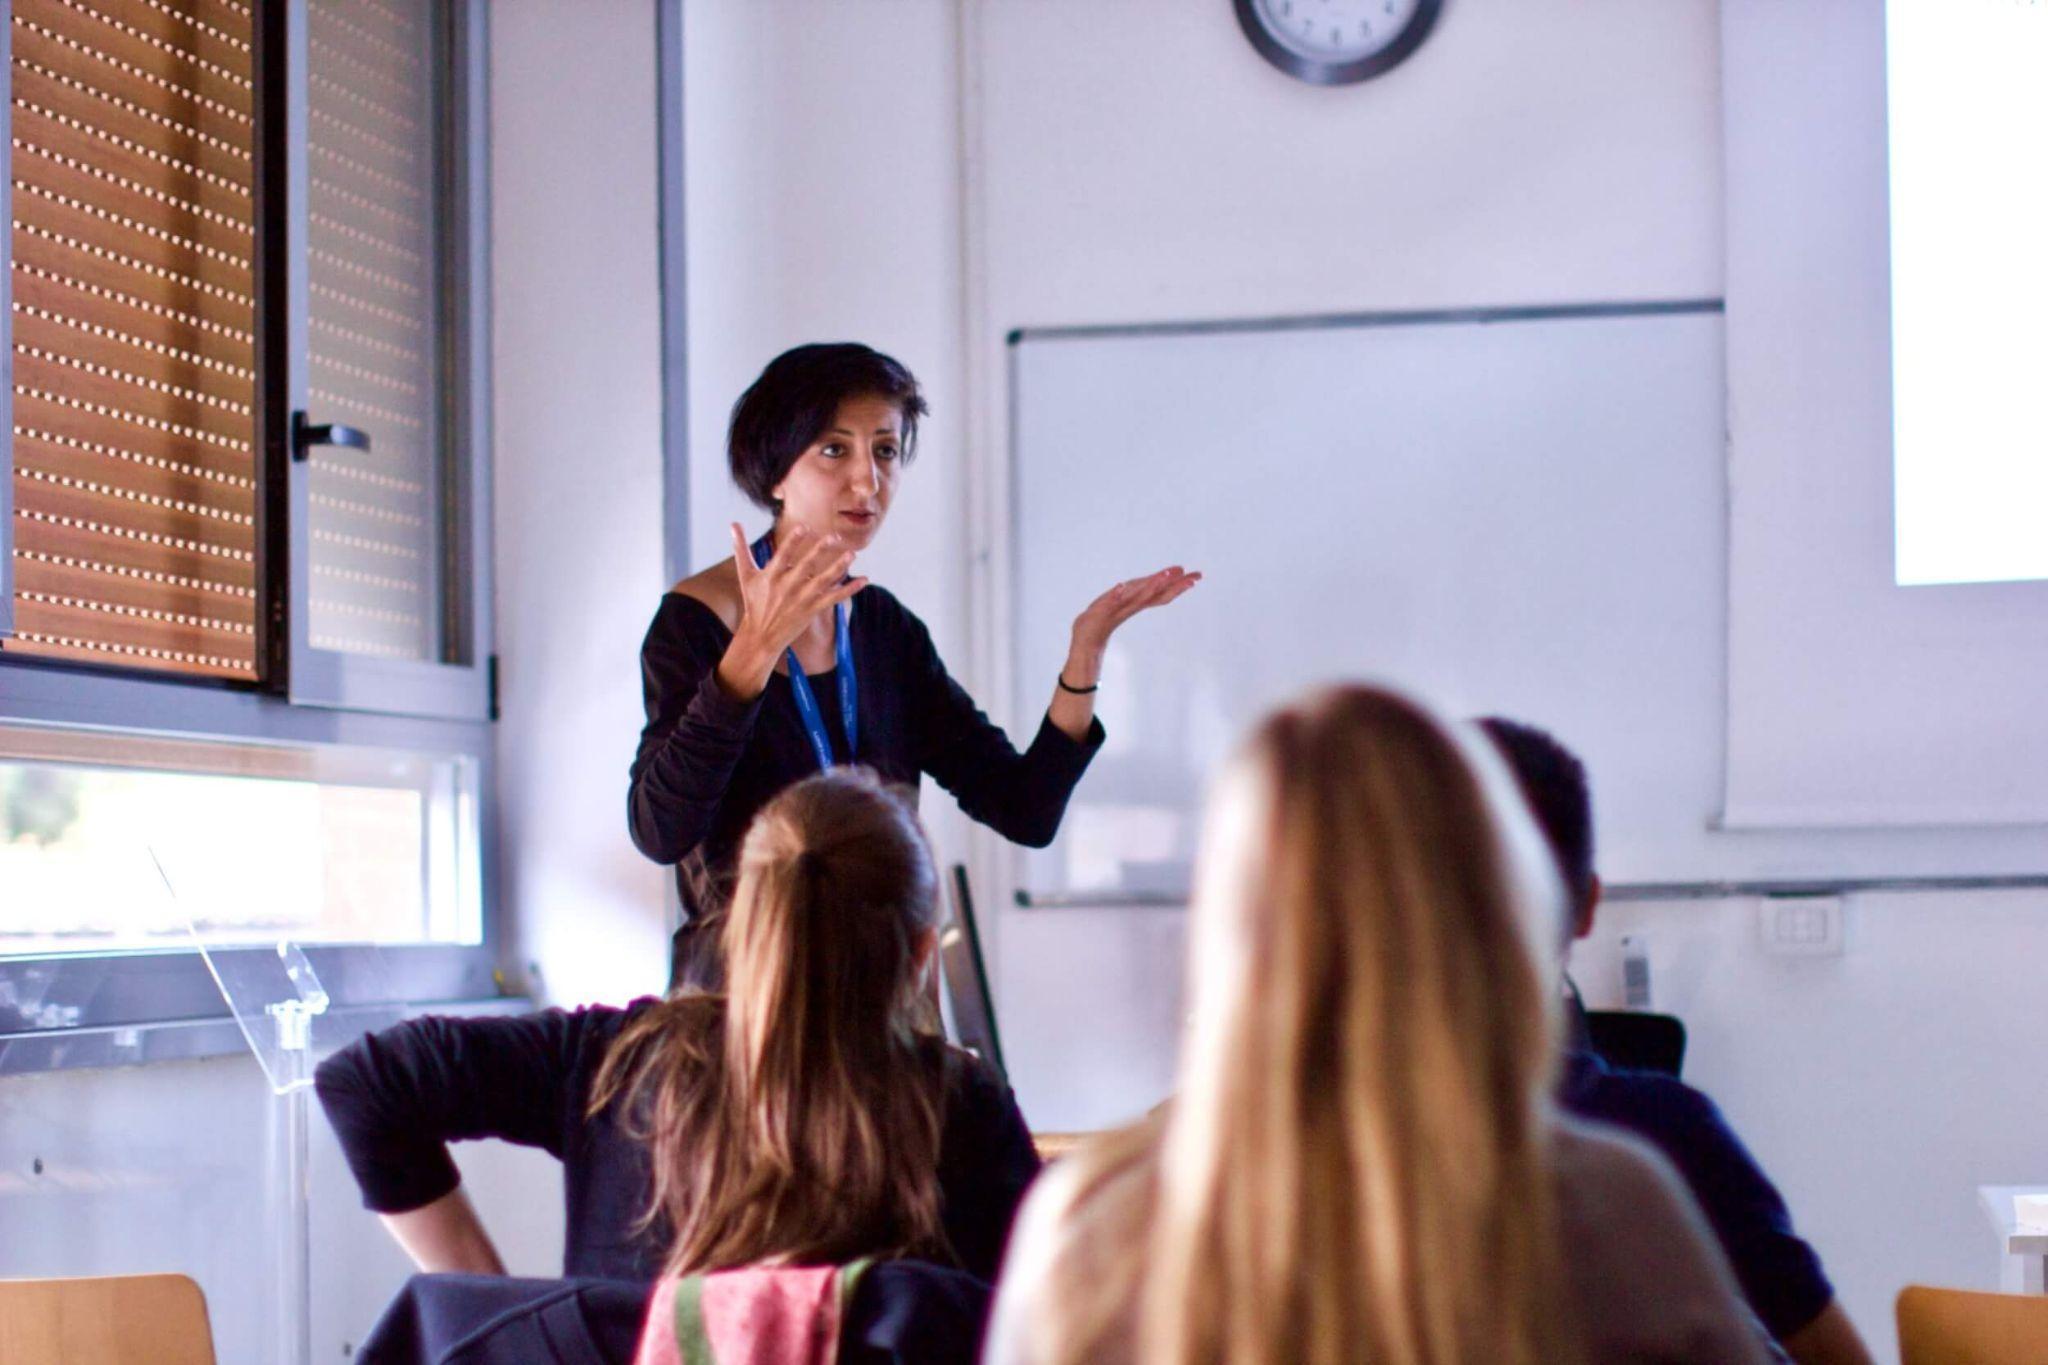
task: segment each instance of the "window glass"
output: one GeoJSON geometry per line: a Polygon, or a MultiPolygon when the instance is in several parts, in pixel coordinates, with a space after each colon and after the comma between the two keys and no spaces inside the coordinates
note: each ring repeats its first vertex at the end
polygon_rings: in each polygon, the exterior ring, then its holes
{"type": "Polygon", "coordinates": [[[187,944],[188,919],[209,942],[475,943],[480,941],[476,763],[460,756],[358,749],[280,748],[43,729],[0,728],[0,954],[177,946],[187,944]],[[158,859],[177,890],[171,898],[156,870],[158,859]]]}

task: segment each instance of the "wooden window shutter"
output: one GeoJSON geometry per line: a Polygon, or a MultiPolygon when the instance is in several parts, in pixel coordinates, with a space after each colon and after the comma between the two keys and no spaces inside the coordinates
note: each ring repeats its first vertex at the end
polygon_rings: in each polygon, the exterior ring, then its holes
{"type": "Polygon", "coordinates": [[[442,653],[441,347],[438,265],[441,163],[436,3],[432,0],[308,0],[308,411],[370,434],[369,451],[331,445],[314,450],[308,462],[308,631],[314,648],[391,659],[438,661],[442,653]]]}
{"type": "Polygon", "coordinates": [[[0,642],[11,653],[237,679],[256,678],[256,487],[253,307],[253,96],[250,6],[237,0],[13,0],[11,25],[14,637],[0,642]]]}

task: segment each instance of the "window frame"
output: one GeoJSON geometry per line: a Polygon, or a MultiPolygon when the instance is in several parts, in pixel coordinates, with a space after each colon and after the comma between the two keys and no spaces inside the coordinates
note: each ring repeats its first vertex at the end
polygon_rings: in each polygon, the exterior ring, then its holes
{"type": "Polygon", "coordinates": [[[258,529],[260,565],[275,597],[258,628],[264,684],[297,704],[462,719],[487,718],[491,712],[491,569],[488,154],[488,41],[485,0],[440,0],[447,8],[446,108],[455,127],[438,189],[449,214],[441,244],[446,269],[441,281],[446,465],[441,491],[456,522],[434,578],[445,587],[441,634],[450,662],[391,660],[316,648],[310,641],[310,466],[293,459],[292,413],[307,408],[309,338],[308,245],[308,0],[291,0],[256,8],[258,107],[282,112],[265,120],[259,137],[257,190],[258,442],[264,475],[258,529]]]}
{"type": "Polygon", "coordinates": [[[685,66],[683,0],[656,0],[657,98],[657,199],[661,336],[664,557],[667,583],[678,582],[694,571],[689,559],[689,430],[687,316],[687,288],[684,70],[685,66]]]}
{"type": "MultiPolygon", "coordinates": [[[[181,677],[61,660],[0,655],[0,721],[243,743],[389,748],[465,756],[479,765],[478,849],[483,940],[477,945],[306,945],[339,1017],[376,1021],[407,1005],[477,1001],[504,996],[494,740],[495,660],[492,654],[488,45],[487,0],[447,0],[450,43],[445,79],[457,130],[443,190],[450,214],[444,298],[449,366],[447,491],[457,499],[459,535],[447,547],[449,614],[464,624],[448,641],[461,663],[396,665],[294,648],[293,634],[304,637],[303,549],[293,558],[291,510],[304,477],[293,478],[288,437],[292,388],[278,379],[296,367],[303,393],[306,315],[288,311],[293,274],[303,301],[306,259],[276,253],[303,246],[307,158],[291,155],[293,131],[306,127],[306,0],[256,8],[258,108],[287,110],[266,120],[256,150],[258,444],[264,477],[257,508],[257,572],[269,595],[257,623],[260,683],[181,677]],[[269,169],[282,156],[283,186],[269,169]],[[298,220],[273,209],[280,196],[298,220]]],[[[0,1074],[241,1052],[244,1046],[200,952],[180,947],[0,956],[0,1074]],[[39,1001],[36,1018],[19,1006],[39,1001]]],[[[12,630],[13,447],[0,439],[0,634],[12,630]]],[[[1,246],[0,364],[0,432],[12,431],[12,242],[1,246]]],[[[11,72],[12,2],[0,0],[0,62],[11,72]]],[[[0,178],[0,203],[12,209],[10,176],[0,178]]],[[[11,102],[0,103],[0,131],[11,131],[11,102]]],[[[261,944],[214,953],[268,953],[261,944]]]]}

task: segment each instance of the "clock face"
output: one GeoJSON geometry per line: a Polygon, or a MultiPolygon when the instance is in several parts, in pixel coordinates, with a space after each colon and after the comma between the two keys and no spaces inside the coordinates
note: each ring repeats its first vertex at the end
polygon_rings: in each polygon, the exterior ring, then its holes
{"type": "Polygon", "coordinates": [[[1376,54],[1391,45],[1414,16],[1420,0],[1254,0],[1260,19],[1274,40],[1305,58],[1331,63],[1345,63],[1376,54]]]}
{"type": "Polygon", "coordinates": [[[1442,0],[1234,0],[1240,23],[1256,48],[1278,67],[1304,80],[1322,84],[1338,84],[1362,80],[1391,68],[1417,49],[1435,21],[1442,0]]]}

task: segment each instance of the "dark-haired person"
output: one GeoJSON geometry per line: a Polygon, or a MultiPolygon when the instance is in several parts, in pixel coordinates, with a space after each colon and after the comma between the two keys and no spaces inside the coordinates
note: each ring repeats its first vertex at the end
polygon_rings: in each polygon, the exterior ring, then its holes
{"type": "MultiPolygon", "coordinates": [[[[1871,1365],[1872,1357],[1835,1296],[1814,1249],[1796,1234],[1783,1198],[1707,1096],[1672,1077],[1611,1067],[1591,1049],[1579,1018],[1567,1052],[1560,1098],[1569,1112],[1626,1129],[1656,1146],[1680,1171],[1730,1259],[1753,1311],[1797,1365],[1871,1365]]],[[[1551,848],[1573,904],[1572,937],[1583,938],[1591,932],[1602,886],[1595,865],[1590,786],[1583,762],[1549,733],[1519,722],[1491,716],[1479,722],[1505,757],[1551,848]]]]}
{"type": "Polygon", "coordinates": [[[734,406],[727,453],[735,485],[774,519],[768,532],[750,545],[735,523],[732,556],[682,581],[662,598],[641,655],[646,721],[629,777],[629,828],[637,848],[658,863],[675,864],[686,923],[676,936],[675,978],[715,976],[715,927],[729,894],[734,851],[755,810],[789,783],[837,763],[857,761],[913,789],[926,774],[954,795],[968,815],[1018,843],[1042,847],[1054,836],[1072,790],[1103,738],[1093,698],[1108,640],[1135,613],[1176,600],[1201,577],[1177,566],[1111,587],[1079,613],[1044,722],[1021,754],[947,673],[922,622],[886,590],[848,572],[881,532],[927,407],[913,376],[900,363],[861,344],[802,345],[775,358],[734,406]]]}
{"type": "MultiPolygon", "coordinates": [[[[315,1086],[366,1201],[423,1271],[502,1276],[501,1260],[462,1191],[447,1142],[488,1136],[545,1149],[563,1160],[567,1206],[566,1276],[648,1284],[661,1274],[697,1274],[767,1263],[838,1264],[864,1257],[911,1258],[923,1265],[864,1278],[848,1330],[865,1332],[886,1299],[913,1279],[937,1289],[941,1336],[964,1323],[965,1358],[1013,1216],[1040,1163],[1010,1092],[985,1064],[922,1030],[925,988],[937,944],[938,880],[928,845],[908,802],[863,770],[842,768],[795,783],[763,808],[740,849],[729,933],[729,992],[685,985],[664,999],[508,1018],[420,1018],[359,1040],[319,1066],[315,1086]]],[[[539,1301],[616,1326],[622,1296],[615,1284],[577,1284],[582,1303],[565,1303],[556,1284],[430,1284],[463,1322],[539,1301]]],[[[389,1337],[430,1335],[416,1290],[392,1311],[389,1337]]],[[[928,1296],[889,1309],[888,1331],[931,1328],[928,1296]]],[[[625,1311],[636,1328],[640,1299],[624,1291],[625,1311]]]]}

